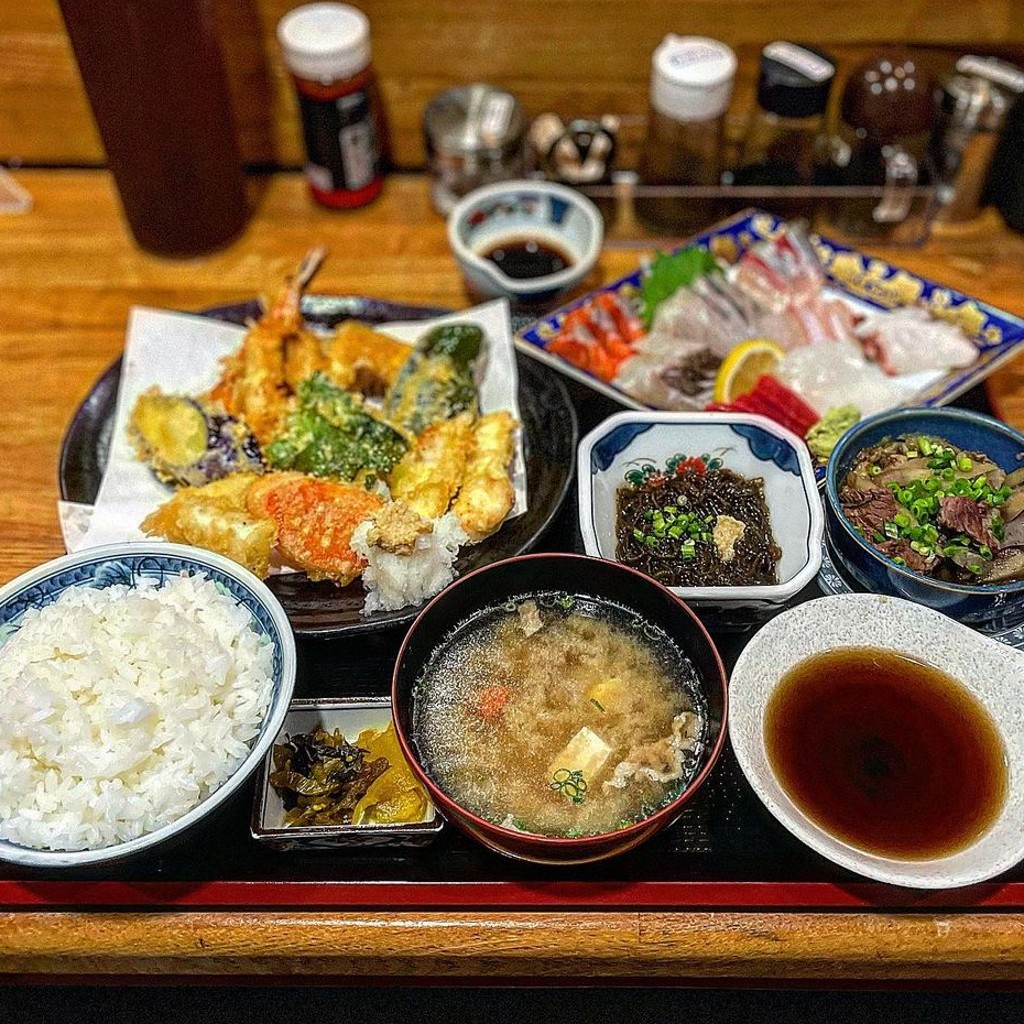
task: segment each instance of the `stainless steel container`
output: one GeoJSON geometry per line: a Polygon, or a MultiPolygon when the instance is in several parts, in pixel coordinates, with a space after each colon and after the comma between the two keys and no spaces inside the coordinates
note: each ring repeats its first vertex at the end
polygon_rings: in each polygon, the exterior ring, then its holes
{"type": "Polygon", "coordinates": [[[979,213],[980,198],[1000,133],[1008,112],[1024,89],[1024,71],[1001,60],[968,55],[959,59],[954,70],[944,80],[939,97],[940,120],[932,140],[931,154],[938,178],[940,207],[936,219],[946,222],[961,222],[971,219],[979,213]]]}
{"type": "Polygon", "coordinates": [[[523,177],[525,170],[525,145],[526,119],[520,104],[512,94],[486,84],[477,84],[450,89],[431,100],[424,112],[423,125],[429,172],[432,176],[432,201],[439,213],[446,215],[460,198],[481,185],[523,177]]]}

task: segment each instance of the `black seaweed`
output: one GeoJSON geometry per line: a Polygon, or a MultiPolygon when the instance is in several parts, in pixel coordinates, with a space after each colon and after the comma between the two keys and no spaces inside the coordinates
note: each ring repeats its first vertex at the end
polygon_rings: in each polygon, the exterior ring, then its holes
{"type": "Polygon", "coordinates": [[[730,470],[721,468],[701,472],[689,469],[666,481],[618,489],[616,514],[617,560],[641,571],[667,586],[737,586],[770,585],[778,582],[777,565],[782,553],[775,542],[761,479],[748,479],[730,470]],[[677,508],[714,522],[719,515],[731,516],[745,524],[745,530],[735,546],[734,556],[726,563],[714,543],[696,543],[691,559],[682,557],[679,544],[667,539],[652,546],[638,539],[633,532],[648,533],[649,523],[644,514],[668,506],[677,508]]]}

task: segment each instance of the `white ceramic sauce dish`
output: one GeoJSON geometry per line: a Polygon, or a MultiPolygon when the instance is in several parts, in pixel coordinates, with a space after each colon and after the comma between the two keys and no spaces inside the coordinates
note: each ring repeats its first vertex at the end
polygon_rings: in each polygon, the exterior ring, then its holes
{"type": "Polygon", "coordinates": [[[497,183],[475,190],[463,198],[450,213],[447,224],[449,243],[470,294],[479,300],[503,297],[520,306],[540,307],[552,303],[582,283],[592,270],[600,253],[603,240],[603,221],[595,205],[580,193],[566,186],[543,181],[521,180],[497,183]],[[569,265],[554,273],[528,278],[512,278],[484,255],[503,242],[528,239],[549,245],[569,257],[569,265]]]}
{"type": "Polygon", "coordinates": [[[609,417],[583,439],[578,447],[577,472],[579,524],[587,554],[616,561],[616,491],[629,483],[628,475],[652,466],[659,472],[679,456],[711,459],[747,478],[761,478],[775,540],[781,551],[777,584],[742,587],[669,587],[673,593],[698,609],[704,619],[720,627],[746,626],[781,608],[815,578],[820,568],[824,514],[807,445],[789,431],[765,417],[750,414],[710,413],[629,412],[609,417]]]}
{"type": "Polygon", "coordinates": [[[927,889],[959,888],[1001,875],[1024,857],[1024,654],[984,636],[940,613],[905,600],[873,594],[849,594],[809,601],[776,617],[753,637],[737,661],[730,680],[729,731],[733,748],[744,775],[769,811],[794,835],[822,856],[860,875],[897,886],[927,889]],[[810,819],[789,797],[772,768],[766,748],[764,729],[765,710],[774,692],[789,670],[813,655],[851,646],[879,648],[915,659],[951,675],[989,712],[1003,738],[1008,764],[1008,787],[1004,805],[990,828],[969,846],[947,856],[913,861],[869,853],[838,839],[810,819]]]}

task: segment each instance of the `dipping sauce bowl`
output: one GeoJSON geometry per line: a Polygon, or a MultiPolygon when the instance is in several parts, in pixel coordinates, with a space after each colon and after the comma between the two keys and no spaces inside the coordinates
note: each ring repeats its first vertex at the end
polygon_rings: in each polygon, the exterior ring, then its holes
{"type": "Polygon", "coordinates": [[[515,306],[536,310],[551,307],[585,280],[594,267],[603,242],[603,222],[595,204],[574,189],[550,182],[522,180],[494,184],[473,191],[457,204],[448,218],[448,239],[472,301],[506,297],[515,306]],[[509,250],[519,250],[520,260],[508,257],[509,250]],[[532,271],[538,276],[514,276],[532,271]]]}

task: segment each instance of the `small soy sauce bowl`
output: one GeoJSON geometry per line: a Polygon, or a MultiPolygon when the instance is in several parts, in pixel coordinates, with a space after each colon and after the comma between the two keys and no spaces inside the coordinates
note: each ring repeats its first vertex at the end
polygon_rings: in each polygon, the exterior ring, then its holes
{"type": "Polygon", "coordinates": [[[551,306],[585,281],[599,257],[603,241],[603,222],[597,207],[587,198],[568,186],[542,181],[521,180],[496,183],[471,192],[454,207],[447,221],[448,240],[472,301],[505,297],[516,307],[537,311],[551,306]],[[486,255],[500,248],[525,244],[561,255],[564,266],[551,272],[529,277],[512,276],[486,255]]]}

